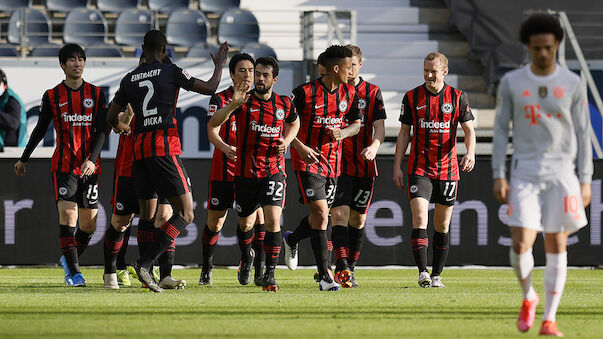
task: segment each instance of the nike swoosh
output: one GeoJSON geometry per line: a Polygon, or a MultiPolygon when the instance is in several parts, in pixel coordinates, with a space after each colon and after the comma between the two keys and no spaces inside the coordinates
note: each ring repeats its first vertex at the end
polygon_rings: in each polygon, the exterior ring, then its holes
{"type": "Polygon", "coordinates": [[[454,197],[450,198],[447,198],[444,200],[448,201],[452,201],[456,198],[454,197]]]}
{"type": "Polygon", "coordinates": [[[425,106],[427,105],[422,105],[424,106],[418,106],[417,105],[416,110],[420,110],[427,107],[425,106]]]}
{"type": "Polygon", "coordinates": [[[278,201],[283,199],[281,198],[275,197],[277,198],[273,197],[272,198],[273,201],[278,201]]]}
{"type": "Polygon", "coordinates": [[[318,106],[320,105],[315,105],[315,109],[318,109],[325,106],[324,104],[322,105],[318,106]]]}
{"type": "Polygon", "coordinates": [[[250,112],[255,112],[261,110],[259,109],[250,109],[250,112]]]}
{"type": "Polygon", "coordinates": [[[67,102],[63,103],[59,103],[59,107],[61,107],[69,103],[67,102]]]}

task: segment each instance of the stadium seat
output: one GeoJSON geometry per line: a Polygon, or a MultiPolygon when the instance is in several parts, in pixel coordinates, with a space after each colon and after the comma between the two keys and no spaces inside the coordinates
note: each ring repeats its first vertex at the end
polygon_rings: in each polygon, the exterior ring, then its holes
{"type": "Polygon", "coordinates": [[[32,0],[0,0],[0,11],[10,11],[23,7],[30,7],[32,2],[32,0]]]}
{"type": "Polygon", "coordinates": [[[0,44],[0,57],[14,57],[19,56],[19,55],[15,47],[8,44],[0,44]]]}
{"type": "Polygon", "coordinates": [[[52,11],[67,12],[77,8],[84,8],[89,6],[89,0],[46,0],[46,8],[48,11],[52,11]]]}
{"type": "Polygon", "coordinates": [[[66,17],[63,29],[63,38],[65,43],[74,43],[86,46],[97,44],[102,44],[106,42],[107,34],[107,23],[100,11],[80,8],[71,10],[66,17]]]}
{"type": "Polygon", "coordinates": [[[29,55],[31,57],[54,57],[54,58],[58,57],[59,52],[62,47],[62,46],[56,44],[50,43],[45,43],[47,44],[36,45],[32,50],[29,55]]]}
{"type": "Polygon", "coordinates": [[[39,44],[48,43],[51,37],[52,31],[50,21],[46,13],[41,10],[33,8],[24,8],[13,11],[9,21],[8,30],[8,42],[14,44],[21,44],[21,33],[23,33],[24,39],[23,43],[28,46],[31,46],[39,44]],[[25,21],[23,18],[23,13],[25,13],[25,21]],[[27,24],[24,26],[24,20],[27,24]]]}
{"type": "Polygon", "coordinates": [[[206,41],[210,26],[208,20],[202,12],[188,9],[176,9],[170,13],[166,25],[166,32],[167,42],[170,44],[187,46],[191,46],[197,43],[206,41]]]}
{"type": "Polygon", "coordinates": [[[240,4],[240,0],[199,0],[199,7],[201,11],[207,12],[218,13],[222,13],[232,8],[239,8],[240,4]]]}
{"type": "Polygon", "coordinates": [[[119,12],[125,9],[136,8],[140,6],[140,0],[97,0],[97,8],[102,11],[107,12],[119,12]]]}
{"type": "Polygon", "coordinates": [[[227,40],[231,46],[241,47],[248,43],[257,43],[259,38],[259,26],[256,17],[250,11],[239,9],[232,9],[223,13],[218,24],[217,31],[218,41],[222,43],[227,40]]]}
{"type": "Polygon", "coordinates": [[[126,9],[120,12],[115,24],[115,43],[123,45],[136,46],[138,47],[142,45],[144,36],[148,31],[152,29],[151,16],[151,12],[147,10],[143,10],[134,8],[126,9]]]}
{"type": "Polygon", "coordinates": [[[241,52],[250,54],[254,59],[259,57],[266,56],[270,56],[276,59],[277,59],[276,53],[275,53],[274,49],[269,46],[265,44],[259,43],[248,43],[241,48],[241,52]]]}
{"type": "Polygon", "coordinates": [[[214,44],[202,42],[201,42],[192,46],[189,50],[187,54],[188,59],[189,58],[210,58],[210,52],[214,54],[216,54],[219,48],[219,46],[214,44]]]}
{"type": "Polygon", "coordinates": [[[109,44],[103,44],[90,46],[85,50],[86,57],[108,57],[112,58],[113,57],[120,58],[124,56],[121,50],[113,45],[109,44]]]}
{"type": "Polygon", "coordinates": [[[148,6],[150,10],[154,11],[158,11],[164,13],[169,13],[174,10],[178,8],[188,8],[189,4],[189,0],[148,0],[148,6]]]}

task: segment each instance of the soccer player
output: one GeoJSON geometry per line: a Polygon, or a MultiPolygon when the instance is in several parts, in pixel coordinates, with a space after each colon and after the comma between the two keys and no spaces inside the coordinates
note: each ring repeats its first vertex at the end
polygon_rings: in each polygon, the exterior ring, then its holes
{"type": "Polygon", "coordinates": [[[152,217],[155,213],[154,194],[167,197],[174,211],[173,215],[156,233],[153,241],[135,264],[135,269],[140,281],[146,284],[154,292],[164,291],[151,277],[149,269],[153,262],[167,250],[180,233],[194,219],[193,202],[190,181],[180,158],[181,148],[174,113],[179,91],[182,88],[204,94],[213,94],[218,86],[222,70],[226,63],[228,47],[226,42],[221,45],[216,55],[211,55],[215,68],[211,79],[207,82],[196,79],[174,64],[161,63],[166,54],[166,37],[161,31],[151,30],[145,34],[142,48],[146,63],[138,67],[123,78],[109,109],[107,117],[113,128],[122,133],[128,133],[129,127],[119,121],[118,114],[129,102],[134,112],[136,121],[134,132],[134,157],[133,170],[137,195],[139,202],[141,221],[152,223],[152,217]]]}
{"type": "Polygon", "coordinates": [[[352,51],[352,60],[351,75],[347,83],[355,87],[358,97],[358,107],[362,114],[361,128],[357,135],[344,139],[343,146],[342,172],[338,179],[338,183],[334,201],[331,210],[333,251],[336,257],[336,266],[334,278],[338,279],[347,269],[352,275],[350,281],[345,283],[339,282],[342,287],[358,287],[353,272],[358,259],[364,238],[364,227],[373,192],[375,178],[378,174],[375,158],[378,150],[385,137],[384,121],[386,117],[382,95],[379,87],[364,80],[360,77],[359,72],[362,65],[362,51],[357,45],[345,46],[352,51]]]}
{"type": "MultiPolygon", "coordinates": [[[[297,251],[299,241],[310,236],[319,274],[319,290],[324,291],[336,291],[341,286],[330,276],[327,265],[328,259],[327,227],[329,220],[329,209],[335,195],[338,176],[341,170],[342,140],[357,134],[360,128],[361,115],[358,106],[358,98],[354,86],[347,84],[350,72],[352,52],[343,46],[335,45],[326,49],[324,53],[325,75],[318,79],[302,85],[293,90],[293,101],[300,118],[301,125],[299,134],[292,144],[292,161],[297,178],[301,196],[299,200],[310,208],[310,215],[303,218],[294,232],[284,232],[285,260],[289,269],[296,269],[298,260],[297,251]],[[349,124],[343,128],[344,119],[349,124]]],[[[341,281],[348,282],[352,275],[337,277],[341,281]]]]}
{"type": "Polygon", "coordinates": [[[98,176],[101,172],[99,155],[105,139],[106,123],[105,119],[106,109],[105,98],[100,88],[84,81],[82,77],[86,60],[85,54],[82,48],[75,44],[66,44],[59,52],[60,65],[65,75],[65,80],[53,88],[46,91],[43,96],[38,121],[33,131],[20,159],[14,166],[15,173],[19,176],[26,175],[26,164],[35,148],[44,137],[50,122],[52,121],[57,135],[57,142],[51,163],[51,169],[54,191],[54,196],[59,214],[59,239],[62,252],[60,262],[64,270],[66,284],[72,286],[86,286],[80,270],[78,258],[86,248],[96,228],[96,221],[98,209],[98,176]]]}
{"type": "Polygon", "coordinates": [[[508,73],[501,80],[498,92],[496,117],[494,129],[492,164],[494,183],[494,196],[502,203],[508,203],[509,226],[512,243],[510,251],[510,263],[515,271],[523,293],[523,301],[517,322],[518,329],[522,332],[528,331],[533,325],[539,297],[531,284],[531,275],[534,265],[532,250],[538,232],[543,232],[546,261],[544,280],[546,296],[540,334],[562,336],[561,332],[557,329],[556,314],[564,287],[567,273],[567,239],[570,234],[579,230],[587,224],[584,208],[591,201],[591,180],[593,171],[591,142],[589,138],[590,120],[586,91],[578,76],[555,62],[556,52],[563,37],[563,30],[556,17],[546,14],[534,14],[523,23],[520,30],[520,41],[526,45],[532,61],[526,66],[508,73]],[[506,157],[510,121],[513,121],[513,152],[510,185],[506,178],[506,157]]]}
{"type": "MultiPolygon", "coordinates": [[[[207,222],[202,234],[203,252],[203,266],[199,282],[200,285],[211,285],[212,281],[213,253],[221,231],[227,216],[227,210],[233,206],[234,198],[234,172],[236,156],[237,128],[235,115],[231,115],[226,123],[215,126],[207,123],[208,139],[215,145],[209,179],[208,215],[207,222]]],[[[265,235],[263,214],[261,208],[257,212],[256,225],[247,228],[240,224],[236,232],[241,252],[241,257],[238,274],[238,280],[243,285],[247,285],[251,278],[251,265],[254,261],[255,272],[254,283],[260,287],[262,283],[262,274],[265,258],[262,243],[265,235]]],[[[230,77],[234,83],[248,82],[252,84],[254,73],[254,60],[249,54],[240,53],[233,56],[229,63],[230,77]]],[[[212,96],[209,104],[207,117],[209,122],[217,110],[221,109],[231,102],[234,90],[231,86],[225,90],[212,96]]]]}
{"type": "Polygon", "coordinates": [[[403,98],[400,118],[401,127],[397,140],[393,172],[393,181],[399,188],[404,189],[404,176],[401,166],[410,139],[410,131],[412,126],[413,135],[407,170],[407,185],[412,217],[411,245],[415,261],[419,270],[419,278],[418,282],[421,287],[444,287],[440,277],[448,254],[449,240],[449,225],[457,193],[459,177],[459,168],[456,149],[456,133],[459,122],[464,132],[467,152],[460,162],[460,170],[469,172],[473,169],[475,162],[475,134],[472,120],[474,119],[466,95],[461,91],[450,86],[443,81],[448,72],[448,61],[445,55],[433,51],[424,58],[424,77],[425,83],[407,92],[403,98]],[[431,277],[427,269],[427,252],[429,240],[427,233],[429,202],[435,203],[433,247],[433,261],[431,277]]]}
{"type": "Polygon", "coordinates": [[[254,90],[248,93],[251,83],[249,77],[234,82],[232,102],[217,111],[208,123],[216,127],[228,120],[230,116],[234,116],[237,122],[235,177],[234,183],[237,209],[240,228],[251,229],[255,221],[255,214],[261,205],[265,214],[265,229],[264,250],[266,254],[266,269],[263,276],[262,287],[264,291],[278,291],[279,287],[275,280],[274,273],[282,245],[282,238],[280,220],[285,201],[286,180],[284,153],[299,131],[299,121],[294,106],[288,97],[274,93],[272,87],[278,80],[279,66],[273,57],[259,57],[255,63],[254,90]]]}

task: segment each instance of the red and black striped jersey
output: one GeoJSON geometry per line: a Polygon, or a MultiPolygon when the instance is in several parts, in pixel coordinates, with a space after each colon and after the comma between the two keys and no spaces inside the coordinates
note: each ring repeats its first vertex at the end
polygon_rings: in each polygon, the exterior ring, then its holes
{"type": "Polygon", "coordinates": [[[277,173],[285,174],[285,166],[284,155],[278,153],[278,140],[284,136],[284,122],[291,123],[298,117],[294,107],[288,96],[280,96],[275,93],[267,100],[259,99],[252,90],[247,101],[230,115],[235,117],[238,122],[237,137],[237,159],[235,167],[235,176],[250,178],[264,178],[277,173]]]}
{"type": "Polygon", "coordinates": [[[293,90],[292,96],[295,107],[300,119],[300,128],[297,138],[304,144],[319,153],[319,162],[311,165],[305,163],[294,148],[290,149],[294,170],[308,172],[331,178],[339,176],[341,169],[341,141],[334,140],[327,134],[327,130],[333,128],[342,128],[344,120],[351,122],[362,118],[358,107],[358,99],[354,86],[346,84],[340,84],[334,91],[329,91],[320,79],[301,85],[293,90]]]}
{"type": "MultiPolygon", "coordinates": [[[[39,115],[39,119],[47,122],[41,124],[47,126],[52,119],[56,134],[56,147],[51,160],[51,172],[57,172],[72,173],[77,175],[81,174],[81,166],[91,155],[94,136],[100,128],[104,132],[106,124],[106,103],[104,95],[100,88],[84,81],[78,89],[72,89],[62,82],[55,87],[46,91],[43,96],[39,115]]],[[[96,161],[96,174],[101,174],[100,161],[100,156],[96,161]]],[[[26,149],[25,153],[32,154],[26,149]]]]}
{"type": "MultiPolygon", "coordinates": [[[[119,142],[114,164],[115,176],[132,177],[133,151],[134,137],[133,133],[128,135],[120,135],[119,142]]],[[[131,122],[130,126],[133,131],[135,124],[135,116],[131,122]]]]}
{"type": "Polygon", "coordinates": [[[439,180],[459,180],[459,176],[456,146],[456,137],[457,125],[474,119],[467,97],[462,91],[445,84],[441,91],[436,94],[429,92],[424,84],[406,93],[403,99],[400,120],[404,124],[412,126],[413,130],[407,173],[439,180]]]}
{"type": "Polygon", "coordinates": [[[113,100],[118,105],[125,106],[130,102],[137,121],[134,131],[134,160],[151,157],[178,155],[182,153],[175,115],[177,100],[180,88],[191,90],[194,80],[186,71],[173,64],[167,64],[157,62],[150,64],[142,64],[123,78],[113,100]]]}
{"type": "MultiPolygon", "coordinates": [[[[209,178],[210,181],[225,181],[232,182],[234,179],[235,161],[228,158],[225,153],[216,147],[214,149],[209,178]]],[[[232,101],[233,87],[231,86],[223,91],[212,96],[209,104],[207,116],[207,121],[209,121],[216,111],[222,108],[232,101]]],[[[227,121],[220,126],[219,135],[226,144],[231,145],[236,145],[237,128],[235,115],[231,115],[227,121]]]]}
{"type": "Polygon", "coordinates": [[[386,114],[382,95],[379,87],[360,78],[360,82],[355,86],[358,97],[358,107],[362,115],[362,120],[361,127],[357,135],[343,140],[343,146],[342,173],[351,176],[364,178],[369,177],[374,177],[378,175],[376,160],[369,161],[363,158],[360,154],[363,149],[371,145],[373,141],[373,122],[386,119],[386,114]]]}

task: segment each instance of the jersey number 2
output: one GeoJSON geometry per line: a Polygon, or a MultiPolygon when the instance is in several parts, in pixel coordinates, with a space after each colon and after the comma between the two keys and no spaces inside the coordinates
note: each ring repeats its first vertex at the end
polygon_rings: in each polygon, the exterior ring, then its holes
{"type": "Polygon", "coordinates": [[[150,100],[154,94],[154,87],[152,82],[148,80],[144,80],[144,81],[139,82],[139,87],[145,87],[147,88],[147,92],[144,98],[143,103],[143,116],[146,117],[157,114],[157,109],[156,107],[151,109],[148,108],[148,103],[149,105],[150,100]]]}

